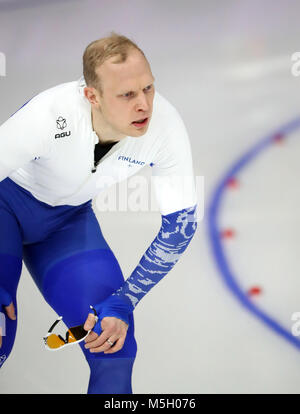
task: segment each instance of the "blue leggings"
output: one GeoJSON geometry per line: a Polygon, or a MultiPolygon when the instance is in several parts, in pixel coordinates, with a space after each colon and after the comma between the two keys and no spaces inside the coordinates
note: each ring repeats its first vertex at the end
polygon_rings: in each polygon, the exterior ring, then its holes
{"type": "MultiPolygon", "coordinates": [[[[6,361],[12,349],[16,333],[18,314],[16,299],[17,288],[21,273],[23,260],[35,283],[46,301],[63,320],[68,327],[84,323],[90,311],[89,306],[99,303],[124,284],[124,278],[117,260],[103,236],[97,219],[92,208],[92,200],[78,206],[65,205],[53,207],[36,199],[30,192],[13,182],[9,177],[0,182],[0,286],[11,295],[16,310],[17,320],[8,318],[1,303],[2,311],[5,315],[6,327],[6,334],[2,339],[2,345],[0,349],[0,366],[6,361]]],[[[131,384],[133,364],[136,356],[137,346],[134,336],[134,319],[131,313],[126,339],[122,349],[112,354],[90,353],[84,346],[84,342],[73,346],[80,346],[89,365],[91,373],[87,392],[99,394],[132,394],[131,384]]],[[[45,321],[45,334],[49,328],[53,321],[45,321]]]]}

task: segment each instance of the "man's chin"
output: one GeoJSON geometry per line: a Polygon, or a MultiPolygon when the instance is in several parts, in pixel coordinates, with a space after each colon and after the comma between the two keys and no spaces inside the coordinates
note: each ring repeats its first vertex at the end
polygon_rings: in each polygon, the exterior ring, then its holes
{"type": "Polygon", "coordinates": [[[139,137],[145,135],[145,134],[147,131],[148,130],[145,130],[141,131],[133,131],[129,134],[127,134],[133,137],[139,137]]]}

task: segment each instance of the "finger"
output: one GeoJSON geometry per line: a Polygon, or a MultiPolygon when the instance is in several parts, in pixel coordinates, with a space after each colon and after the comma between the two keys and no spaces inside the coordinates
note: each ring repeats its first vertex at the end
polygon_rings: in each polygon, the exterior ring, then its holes
{"type": "Polygon", "coordinates": [[[94,341],[99,337],[95,332],[91,331],[87,337],[85,339],[85,343],[89,343],[94,341]]]}
{"type": "Polygon", "coordinates": [[[107,342],[107,339],[114,343],[120,339],[116,336],[114,336],[110,335],[105,341],[102,345],[95,347],[90,348],[90,352],[96,352],[94,353],[104,352],[108,350],[113,347],[107,342]]]}
{"type": "Polygon", "coordinates": [[[111,337],[111,334],[106,333],[108,332],[104,332],[93,341],[90,342],[85,345],[86,350],[87,349],[98,348],[104,345],[107,339],[111,337]]]}
{"type": "Polygon", "coordinates": [[[122,349],[123,346],[125,341],[125,338],[119,338],[119,340],[117,340],[115,344],[109,349],[103,352],[106,354],[113,353],[114,353],[122,349]]]}
{"type": "Polygon", "coordinates": [[[93,339],[91,336],[91,340],[88,341],[85,346],[86,349],[97,347],[98,347],[105,343],[105,342],[109,337],[110,339],[111,334],[106,331],[107,332],[102,332],[100,336],[96,334],[94,333],[96,332],[92,332],[89,334],[95,334],[96,336],[93,335],[93,339]]]}
{"type": "Polygon", "coordinates": [[[13,302],[12,302],[7,306],[5,306],[5,309],[7,314],[10,319],[15,320],[16,320],[15,310],[13,302]]]}
{"type": "Polygon", "coordinates": [[[2,346],[2,336],[0,334],[0,349],[2,346]]]}
{"type": "Polygon", "coordinates": [[[95,320],[95,315],[91,313],[89,313],[84,325],[84,329],[87,331],[91,330],[94,326],[96,321],[95,320]]]}

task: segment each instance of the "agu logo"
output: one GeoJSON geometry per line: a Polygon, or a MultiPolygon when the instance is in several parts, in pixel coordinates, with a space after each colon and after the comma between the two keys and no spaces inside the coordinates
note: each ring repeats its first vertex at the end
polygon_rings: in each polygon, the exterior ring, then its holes
{"type": "MultiPolygon", "coordinates": [[[[59,117],[56,121],[56,125],[58,129],[62,130],[67,127],[67,124],[66,119],[61,116],[59,116],[59,117]]],[[[71,131],[67,131],[69,132],[64,132],[55,135],[55,139],[60,138],[61,138],[72,135],[71,134],[71,131]]]]}
{"type": "Polygon", "coordinates": [[[66,119],[65,119],[61,116],[56,120],[57,126],[57,128],[61,130],[62,130],[67,127],[66,119]]]}

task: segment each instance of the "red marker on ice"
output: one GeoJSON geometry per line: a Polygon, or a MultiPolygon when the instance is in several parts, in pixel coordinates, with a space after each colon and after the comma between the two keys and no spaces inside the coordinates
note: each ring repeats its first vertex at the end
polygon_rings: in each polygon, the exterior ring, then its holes
{"type": "Polygon", "coordinates": [[[237,188],[239,184],[237,179],[234,177],[230,177],[227,181],[227,186],[231,188],[237,188]]]}
{"type": "Polygon", "coordinates": [[[276,143],[282,143],[284,138],[284,134],[280,133],[278,133],[274,135],[273,140],[276,143]]]}
{"type": "Polygon", "coordinates": [[[250,288],[247,293],[248,293],[248,296],[256,296],[260,294],[261,294],[262,290],[261,287],[257,286],[254,286],[250,288]]]}
{"type": "Polygon", "coordinates": [[[221,237],[224,238],[230,238],[234,237],[235,233],[236,232],[232,229],[226,229],[221,232],[221,237]]]}

